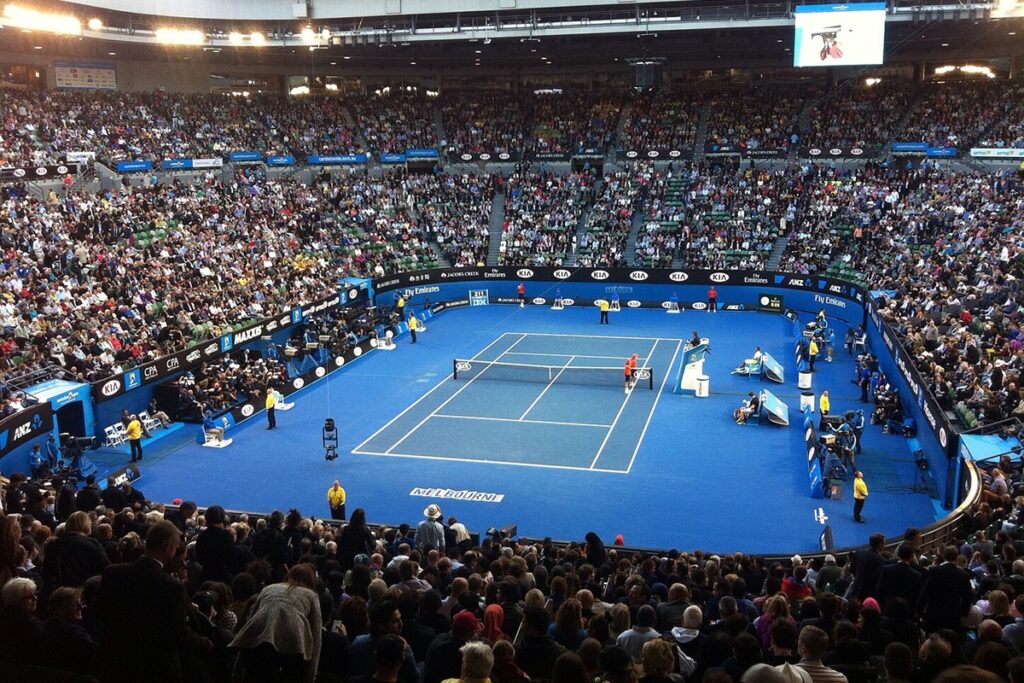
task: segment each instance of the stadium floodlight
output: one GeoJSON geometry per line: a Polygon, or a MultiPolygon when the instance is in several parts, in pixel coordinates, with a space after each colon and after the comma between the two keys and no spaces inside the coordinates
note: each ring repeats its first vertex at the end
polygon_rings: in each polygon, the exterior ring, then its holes
{"type": "Polygon", "coordinates": [[[1019,0],[997,0],[992,8],[991,15],[994,18],[1008,18],[1024,16],[1024,3],[1019,0]]]}
{"type": "Polygon", "coordinates": [[[0,17],[0,25],[27,30],[69,35],[82,35],[82,23],[75,17],[68,15],[48,14],[13,4],[9,4],[4,7],[3,13],[0,17]]]}
{"type": "Polygon", "coordinates": [[[205,41],[205,35],[201,30],[168,28],[160,28],[155,31],[155,37],[159,43],[170,45],[202,45],[205,41]]]}
{"type": "Polygon", "coordinates": [[[231,45],[241,45],[243,41],[243,34],[237,31],[233,31],[228,34],[228,39],[231,45]]]}
{"type": "Polygon", "coordinates": [[[304,44],[307,45],[313,45],[316,41],[316,34],[311,27],[307,26],[301,31],[300,35],[304,44]]]}
{"type": "Polygon", "coordinates": [[[255,46],[261,46],[265,45],[266,41],[264,34],[260,32],[252,32],[249,36],[251,44],[255,46]]]}
{"type": "Polygon", "coordinates": [[[89,20],[87,25],[90,30],[94,31],[98,31],[102,30],[104,26],[102,21],[97,18],[93,18],[89,20]]]}

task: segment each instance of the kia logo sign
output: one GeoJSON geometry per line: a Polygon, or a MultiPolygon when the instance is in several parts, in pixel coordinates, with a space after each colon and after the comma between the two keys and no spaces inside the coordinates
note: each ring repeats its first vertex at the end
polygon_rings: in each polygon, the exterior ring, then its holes
{"type": "Polygon", "coordinates": [[[860,156],[864,154],[864,150],[862,148],[856,147],[852,149],[851,150],[851,154],[855,156],[860,156]]]}
{"type": "Polygon", "coordinates": [[[829,152],[832,156],[838,156],[842,154],[842,150],[838,148],[833,148],[829,150],[829,152]]]}
{"type": "Polygon", "coordinates": [[[596,270],[591,273],[592,279],[599,280],[606,280],[609,276],[609,272],[602,270],[596,270]]]}
{"type": "Polygon", "coordinates": [[[335,357],[334,362],[336,367],[340,367],[344,364],[345,360],[343,356],[339,356],[335,357]]]}
{"type": "Polygon", "coordinates": [[[491,155],[488,153],[481,153],[480,156],[480,160],[483,161],[487,161],[491,159],[491,155]]]}
{"type": "Polygon", "coordinates": [[[537,297],[539,298],[533,298],[532,303],[536,305],[543,305],[546,303],[546,299],[537,297]]]}
{"type": "Polygon", "coordinates": [[[524,279],[528,279],[533,277],[535,272],[530,269],[526,268],[522,268],[516,271],[517,277],[524,279]]]}
{"type": "Polygon", "coordinates": [[[682,156],[682,152],[679,150],[672,150],[670,151],[669,152],[669,156],[675,158],[682,156]]]}
{"type": "Polygon", "coordinates": [[[254,406],[250,404],[244,404],[241,409],[241,415],[246,418],[252,416],[254,412],[254,406]]]}
{"type": "Polygon", "coordinates": [[[47,169],[44,167],[39,167],[35,169],[35,174],[39,176],[43,176],[47,175],[47,169]]]}
{"type": "Polygon", "coordinates": [[[296,389],[301,389],[304,385],[304,381],[300,376],[299,378],[295,378],[292,383],[293,387],[296,389]]]}
{"type": "Polygon", "coordinates": [[[102,395],[109,397],[117,394],[121,388],[121,382],[116,379],[112,379],[103,385],[100,391],[102,395]]]}
{"type": "Polygon", "coordinates": [[[561,301],[563,306],[571,306],[575,303],[574,299],[568,298],[562,298],[561,301]]]}
{"type": "Polygon", "coordinates": [[[363,351],[362,347],[358,347],[358,346],[353,349],[353,355],[357,357],[361,356],[363,352],[363,351]]]}
{"type": "Polygon", "coordinates": [[[61,174],[66,174],[69,170],[67,166],[63,165],[59,165],[57,168],[57,172],[61,174]]]}
{"type": "Polygon", "coordinates": [[[719,283],[725,282],[729,280],[729,274],[722,272],[717,272],[711,274],[709,278],[712,282],[719,283]]]}
{"type": "Polygon", "coordinates": [[[638,308],[642,305],[640,301],[636,300],[631,300],[627,302],[627,307],[632,308],[638,308]]]}
{"type": "Polygon", "coordinates": [[[512,156],[508,153],[501,153],[497,156],[502,160],[509,160],[512,156]]]}
{"type": "Polygon", "coordinates": [[[599,306],[604,303],[607,303],[607,301],[603,299],[598,299],[593,302],[594,306],[599,306]]]}
{"type": "Polygon", "coordinates": [[[684,272],[680,271],[670,273],[669,279],[674,282],[684,282],[688,280],[688,274],[684,272]]]}
{"type": "Polygon", "coordinates": [[[648,151],[647,156],[650,158],[656,158],[659,156],[659,152],[656,150],[652,150],[648,151]]]}
{"type": "Polygon", "coordinates": [[[822,154],[822,150],[818,148],[811,148],[809,151],[809,155],[812,156],[819,156],[822,154]]]}
{"type": "Polygon", "coordinates": [[[635,151],[630,151],[626,153],[626,157],[632,159],[639,157],[639,153],[635,151]]]}
{"type": "Polygon", "coordinates": [[[651,371],[646,369],[639,369],[634,372],[634,378],[638,380],[647,380],[651,379],[651,371]]]}
{"type": "Polygon", "coordinates": [[[707,305],[703,302],[694,302],[691,307],[695,310],[702,310],[706,309],[707,305]]]}
{"type": "Polygon", "coordinates": [[[326,374],[326,370],[324,367],[320,366],[315,369],[315,373],[316,377],[321,378],[326,374]]]}
{"type": "Polygon", "coordinates": [[[468,362],[463,361],[459,361],[456,365],[456,370],[460,372],[467,372],[472,369],[472,365],[468,362]]]}
{"type": "Polygon", "coordinates": [[[350,300],[358,298],[359,293],[357,289],[353,289],[349,290],[348,295],[350,300]]]}
{"type": "Polygon", "coordinates": [[[19,178],[23,177],[27,174],[26,173],[25,169],[23,169],[19,168],[14,170],[14,176],[19,178]]]}
{"type": "Polygon", "coordinates": [[[553,276],[558,279],[567,279],[571,276],[571,272],[566,269],[558,269],[553,272],[553,276]]]}
{"type": "Polygon", "coordinates": [[[946,431],[944,428],[939,428],[939,439],[940,445],[944,448],[946,448],[948,443],[948,439],[946,431]]]}
{"type": "Polygon", "coordinates": [[[673,303],[675,302],[668,301],[664,301],[661,305],[663,309],[669,310],[673,308],[675,304],[673,303]]]}
{"type": "Polygon", "coordinates": [[[632,271],[629,275],[630,279],[637,281],[643,281],[649,278],[649,274],[644,271],[632,271]]]}
{"type": "Polygon", "coordinates": [[[469,161],[472,159],[472,155],[468,153],[463,153],[460,158],[465,161],[469,161]]]}

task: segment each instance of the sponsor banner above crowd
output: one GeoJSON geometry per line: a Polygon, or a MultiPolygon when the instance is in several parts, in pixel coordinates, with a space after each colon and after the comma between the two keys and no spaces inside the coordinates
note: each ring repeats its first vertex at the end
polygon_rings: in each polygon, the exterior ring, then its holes
{"type": "Polygon", "coordinates": [[[562,281],[574,283],[589,282],[631,282],[653,284],[746,285],[760,285],[802,290],[847,298],[860,303],[865,303],[864,289],[842,280],[806,275],[758,271],[619,268],[570,268],[501,266],[477,268],[458,268],[411,271],[377,279],[373,285],[377,293],[428,283],[481,280],[517,280],[562,281]]]}
{"type": "Polygon", "coordinates": [[[324,155],[311,155],[307,157],[307,163],[311,165],[355,165],[368,163],[369,158],[368,154],[362,153],[360,154],[346,154],[324,155]]]}
{"type": "Polygon", "coordinates": [[[327,295],[316,301],[284,311],[273,317],[243,326],[219,337],[156,360],[92,384],[95,402],[100,403],[148,384],[160,381],[174,374],[193,369],[204,363],[231,352],[237,347],[301,322],[306,316],[321,312],[331,307],[367,301],[368,290],[355,287],[350,287],[327,295]]]}
{"type": "Polygon", "coordinates": [[[59,179],[68,174],[76,175],[79,169],[76,163],[34,166],[24,167],[10,167],[0,168],[0,180],[7,181],[29,181],[59,179]]]}
{"type": "Polygon", "coordinates": [[[689,147],[680,147],[682,148],[660,149],[639,149],[620,151],[616,154],[619,160],[653,160],[658,161],[663,160],[692,159],[694,150],[689,147]]]}
{"type": "Polygon", "coordinates": [[[122,173],[126,173],[147,172],[153,169],[153,162],[148,160],[136,160],[134,161],[123,161],[117,162],[116,167],[117,172],[122,173]]]}
{"type": "Polygon", "coordinates": [[[925,142],[893,142],[891,145],[891,152],[895,155],[914,155],[931,157],[950,158],[957,156],[957,148],[953,147],[934,147],[925,142]]]}
{"type": "Polygon", "coordinates": [[[873,157],[877,156],[879,150],[877,148],[856,146],[848,147],[844,146],[818,147],[812,146],[801,149],[801,156],[812,159],[825,158],[852,158],[873,157]]]}
{"type": "Polygon", "coordinates": [[[785,149],[773,149],[765,148],[749,149],[734,145],[707,144],[705,147],[705,154],[713,156],[720,155],[737,155],[749,158],[784,158],[789,152],[785,149]]]}
{"type": "Polygon", "coordinates": [[[162,161],[162,168],[165,170],[182,170],[203,169],[222,168],[224,161],[222,158],[205,158],[201,159],[167,159],[162,161]]]}
{"type": "Polygon", "coordinates": [[[971,148],[970,153],[970,157],[980,158],[1003,159],[1024,159],[1024,148],[971,148]]]}
{"type": "Polygon", "coordinates": [[[497,163],[518,161],[520,156],[518,152],[508,152],[506,151],[494,153],[490,152],[479,152],[457,151],[452,150],[448,154],[448,159],[452,162],[466,162],[497,163]]]}

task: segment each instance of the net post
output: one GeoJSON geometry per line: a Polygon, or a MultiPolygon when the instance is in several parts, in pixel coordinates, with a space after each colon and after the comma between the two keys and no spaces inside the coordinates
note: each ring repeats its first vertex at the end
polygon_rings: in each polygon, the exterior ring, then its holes
{"type": "Polygon", "coordinates": [[[452,378],[454,379],[458,379],[457,359],[453,359],[453,367],[452,378]]]}
{"type": "Polygon", "coordinates": [[[647,368],[648,371],[649,389],[653,391],[654,385],[654,372],[652,368],[647,368]]]}

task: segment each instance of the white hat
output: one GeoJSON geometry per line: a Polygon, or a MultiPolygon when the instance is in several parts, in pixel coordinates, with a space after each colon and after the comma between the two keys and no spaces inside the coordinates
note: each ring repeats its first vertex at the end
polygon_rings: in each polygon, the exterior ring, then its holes
{"type": "Polygon", "coordinates": [[[831,554],[827,554],[824,558],[824,562],[827,564],[829,563],[833,563],[833,565],[836,561],[835,556],[831,554]]]}
{"type": "Polygon", "coordinates": [[[798,554],[794,554],[796,555],[792,556],[791,561],[794,567],[802,564],[802,557],[798,554]]]}
{"type": "Polygon", "coordinates": [[[787,662],[774,668],[782,674],[787,683],[813,683],[813,680],[808,671],[787,662]]]}
{"type": "Polygon", "coordinates": [[[442,512],[438,505],[434,504],[430,504],[424,511],[424,516],[430,519],[438,519],[442,517],[442,512]]]}

